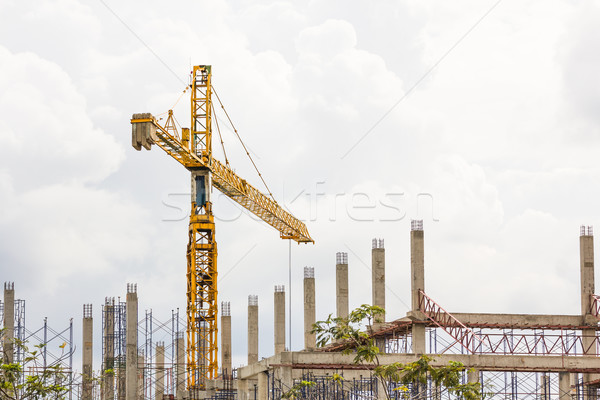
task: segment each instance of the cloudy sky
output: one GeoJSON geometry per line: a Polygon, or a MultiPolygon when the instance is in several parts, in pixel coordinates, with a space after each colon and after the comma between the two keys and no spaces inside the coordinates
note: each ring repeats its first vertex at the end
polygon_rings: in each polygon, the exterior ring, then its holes
{"type": "MultiPolygon", "coordinates": [[[[185,255],[189,198],[189,174],[159,148],[137,153],[131,146],[130,115],[139,112],[164,113],[177,102],[188,80],[190,65],[212,64],[214,85],[277,200],[306,223],[316,245],[292,245],[292,350],[302,349],[302,267],[314,266],[317,283],[317,319],[334,312],[335,252],[349,252],[351,307],[370,302],[370,251],[372,237],[385,238],[387,269],[387,309],[390,319],[402,317],[409,307],[409,220],[423,218],[426,232],[426,291],[447,309],[464,312],[545,313],[577,314],[579,310],[578,225],[598,225],[600,197],[600,55],[600,2],[487,0],[350,2],[344,1],[276,1],[217,0],[208,2],[120,2],[112,0],[3,0],[0,7],[0,279],[14,282],[18,298],[26,299],[28,329],[38,329],[46,315],[54,329],[63,329],[73,317],[78,345],[82,304],[93,303],[98,355],[102,304],[106,296],[124,297],[128,281],[138,283],[140,319],[147,308],[160,320],[167,320],[175,308],[185,309],[185,255]]],[[[260,296],[260,357],[273,354],[273,284],[288,284],[288,241],[214,191],[219,257],[219,299],[232,302],[234,366],[246,362],[246,295],[260,296]]],[[[238,174],[262,189],[258,177],[222,116],[221,126],[229,160],[238,174]]],[[[188,99],[185,95],[174,109],[181,125],[189,127],[188,99]]]]}

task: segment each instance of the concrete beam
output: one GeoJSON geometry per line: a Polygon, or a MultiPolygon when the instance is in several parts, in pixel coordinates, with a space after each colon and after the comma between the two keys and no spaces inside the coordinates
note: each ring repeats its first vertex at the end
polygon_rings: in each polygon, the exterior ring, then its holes
{"type": "MultiPolygon", "coordinates": [[[[440,355],[430,354],[434,360],[431,365],[436,366],[446,365],[451,361],[461,362],[467,367],[482,371],[575,372],[600,372],[600,358],[593,356],[518,356],[447,354],[440,355]]],[[[273,367],[284,366],[296,369],[352,369],[369,370],[368,366],[354,364],[354,355],[345,355],[340,353],[304,352],[285,352],[261,361],[255,364],[238,369],[238,379],[250,379],[273,367]]],[[[420,356],[413,354],[380,354],[379,358],[382,365],[386,365],[398,362],[405,364],[417,360],[420,356]]]]}
{"type": "Polygon", "coordinates": [[[522,329],[530,329],[546,327],[549,328],[553,327],[567,329],[576,329],[586,325],[584,319],[581,315],[542,315],[514,314],[469,313],[461,313],[451,312],[454,317],[467,326],[478,327],[490,327],[522,329]]]}

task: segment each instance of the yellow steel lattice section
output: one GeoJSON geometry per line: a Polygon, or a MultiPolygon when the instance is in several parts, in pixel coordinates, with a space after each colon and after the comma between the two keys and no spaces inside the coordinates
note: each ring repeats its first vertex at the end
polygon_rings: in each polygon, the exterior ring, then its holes
{"type": "Polygon", "coordinates": [[[213,185],[225,194],[279,231],[282,238],[292,239],[300,243],[305,242],[313,242],[304,223],[285,210],[277,203],[263,194],[239,176],[228,167],[213,158],[210,166],[199,157],[194,154],[176,137],[167,131],[149,114],[135,114],[131,121],[134,127],[134,131],[152,132],[154,137],[152,143],[157,145],[188,169],[203,167],[208,167],[212,172],[213,185]],[[152,129],[148,128],[135,127],[143,124],[152,125],[152,129]]]}
{"type": "Polygon", "coordinates": [[[192,144],[192,149],[193,153],[201,157],[206,162],[210,163],[212,156],[211,138],[212,134],[211,121],[212,106],[211,103],[211,66],[194,66],[192,78],[191,108],[192,128],[191,126],[192,144]]]}
{"type": "MultiPolygon", "coordinates": [[[[217,357],[218,352],[217,341],[217,247],[214,235],[215,231],[214,221],[210,208],[210,202],[200,210],[201,214],[192,214],[189,227],[189,238],[187,256],[187,301],[187,356],[188,388],[193,389],[202,388],[206,379],[216,379],[218,370],[217,357]]],[[[195,212],[195,203],[193,208],[195,212]]]]}

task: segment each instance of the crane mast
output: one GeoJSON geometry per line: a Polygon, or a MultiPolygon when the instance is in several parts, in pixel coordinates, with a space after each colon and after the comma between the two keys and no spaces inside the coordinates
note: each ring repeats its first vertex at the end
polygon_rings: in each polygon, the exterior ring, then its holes
{"type": "Polygon", "coordinates": [[[211,142],[212,132],[211,66],[195,66],[192,71],[191,94],[191,128],[182,128],[180,136],[171,109],[163,126],[149,112],[132,115],[132,145],[136,150],[149,149],[155,143],[191,172],[191,206],[187,252],[187,332],[186,357],[188,390],[204,389],[205,379],[216,379],[218,374],[217,316],[218,312],[217,301],[217,245],[215,239],[215,226],[211,198],[211,188],[214,187],[279,231],[281,238],[294,240],[300,243],[314,243],[304,223],[299,220],[236,174],[230,167],[213,158],[211,142]]]}
{"type": "Polygon", "coordinates": [[[187,256],[187,353],[188,388],[202,387],[205,379],[215,379],[218,373],[217,314],[218,314],[217,289],[217,245],[215,239],[215,227],[210,198],[212,153],[211,148],[211,66],[195,66],[192,73],[191,112],[191,145],[193,153],[202,159],[206,166],[190,168],[192,193],[187,256]]]}

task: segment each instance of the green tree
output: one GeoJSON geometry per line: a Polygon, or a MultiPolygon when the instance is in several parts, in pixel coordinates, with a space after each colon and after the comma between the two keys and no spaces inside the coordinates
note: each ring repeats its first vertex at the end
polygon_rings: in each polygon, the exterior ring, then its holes
{"type": "MultiPolygon", "coordinates": [[[[44,366],[42,359],[42,352],[44,345],[35,345],[31,350],[26,343],[18,339],[13,339],[13,346],[15,350],[21,350],[24,356],[22,363],[13,362],[3,355],[0,367],[0,399],[5,400],[63,400],[69,389],[64,383],[68,380],[65,368],[59,362],[55,362],[49,365],[44,366]]],[[[64,343],[61,347],[64,355],[64,343]]]]}
{"type": "Polygon", "coordinates": [[[377,346],[373,337],[373,324],[381,322],[385,312],[381,307],[364,304],[351,312],[347,318],[334,318],[330,315],[325,321],[319,321],[314,324],[312,332],[317,335],[317,347],[323,347],[331,343],[343,341],[347,344],[342,351],[345,354],[354,354],[354,364],[360,364],[373,369],[374,376],[381,382],[386,399],[391,399],[394,394],[389,388],[393,386],[397,386],[396,390],[401,391],[404,398],[410,398],[409,387],[424,387],[429,378],[438,390],[446,390],[464,400],[482,400],[481,387],[480,383],[473,383],[461,384],[461,375],[467,368],[460,362],[451,362],[447,365],[432,367],[431,362],[435,359],[424,355],[419,360],[406,364],[397,363],[382,365],[380,361],[380,350],[377,346]]]}

